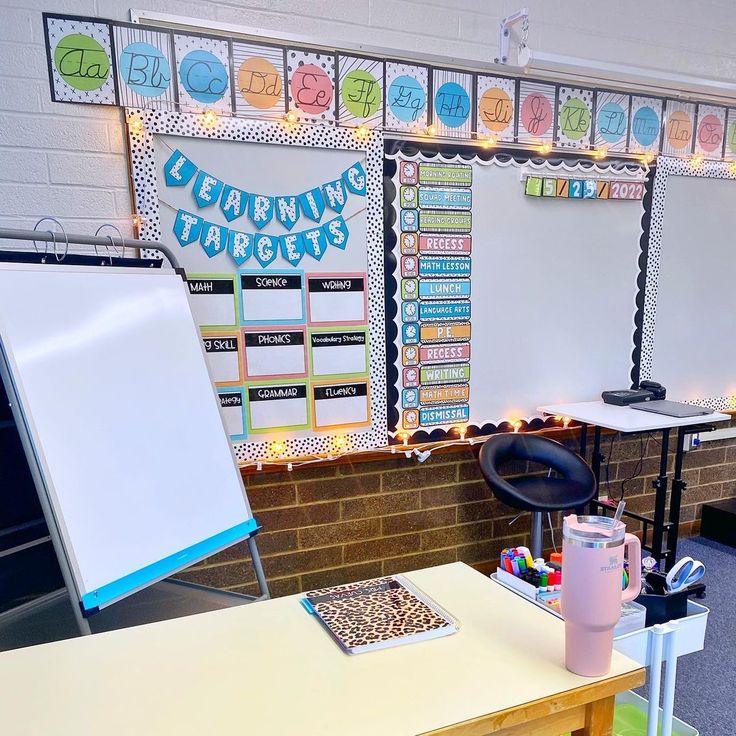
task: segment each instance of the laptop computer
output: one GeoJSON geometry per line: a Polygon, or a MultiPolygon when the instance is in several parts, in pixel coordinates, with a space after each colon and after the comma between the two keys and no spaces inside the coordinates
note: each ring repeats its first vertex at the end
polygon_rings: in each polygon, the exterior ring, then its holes
{"type": "Polygon", "coordinates": [[[631,404],[630,408],[674,417],[683,418],[711,414],[712,410],[708,408],[666,400],[655,400],[631,404]]]}

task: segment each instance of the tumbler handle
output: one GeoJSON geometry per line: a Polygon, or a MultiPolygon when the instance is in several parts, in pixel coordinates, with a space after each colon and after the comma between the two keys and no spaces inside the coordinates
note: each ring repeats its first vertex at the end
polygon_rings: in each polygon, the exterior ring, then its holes
{"type": "Polygon", "coordinates": [[[629,565],[629,581],[627,586],[622,592],[622,603],[630,602],[640,595],[641,591],[641,544],[639,538],[632,534],[626,533],[624,542],[625,550],[629,565]]]}

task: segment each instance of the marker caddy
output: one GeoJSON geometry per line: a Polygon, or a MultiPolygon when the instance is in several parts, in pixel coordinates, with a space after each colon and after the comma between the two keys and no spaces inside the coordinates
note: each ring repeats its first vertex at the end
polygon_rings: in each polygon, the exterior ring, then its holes
{"type": "Polygon", "coordinates": [[[557,562],[546,563],[542,558],[533,559],[528,548],[524,547],[505,548],[500,555],[500,565],[497,569],[497,577],[499,581],[530,599],[547,605],[558,611],[562,579],[561,565],[557,562]]]}

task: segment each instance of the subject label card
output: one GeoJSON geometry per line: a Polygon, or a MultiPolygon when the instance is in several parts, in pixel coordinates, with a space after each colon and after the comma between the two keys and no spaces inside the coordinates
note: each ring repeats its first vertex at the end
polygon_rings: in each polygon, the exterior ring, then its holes
{"type": "Polygon", "coordinates": [[[237,324],[234,281],[232,276],[214,276],[189,277],[187,283],[191,308],[196,324],[203,326],[229,326],[237,324]]]}
{"type": "Polygon", "coordinates": [[[308,277],[308,288],[309,318],[311,323],[366,323],[366,279],[365,274],[360,275],[314,276],[308,277]]]}
{"type": "Polygon", "coordinates": [[[202,339],[208,366],[214,383],[237,383],[242,381],[239,334],[211,334],[203,334],[202,339]]]}
{"type": "Polygon", "coordinates": [[[326,331],[312,332],[310,338],[312,361],[312,373],[316,376],[321,376],[356,373],[366,373],[368,368],[368,357],[366,332],[361,330],[347,331],[326,331]]]}
{"type": "Polygon", "coordinates": [[[287,428],[305,428],[308,424],[308,414],[307,387],[305,383],[286,383],[282,384],[252,386],[248,388],[248,401],[249,427],[253,432],[287,428]]]}
{"type": "Polygon", "coordinates": [[[305,333],[303,329],[251,331],[247,329],[244,333],[245,369],[247,378],[269,377],[276,376],[297,376],[306,375],[307,370],[305,333]]]}
{"type": "Polygon", "coordinates": [[[325,428],[369,423],[368,385],[366,381],[350,383],[317,384],[312,387],[314,403],[314,428],[325,428]]]}
{"type": "Polygon", "coordinates": [[[240,273],[240,286],[242,298],[243,323],[275,324],[280,323],[296,323],[304,321],[303,278],[301,273],[260,272],[262,273],[240,273]]]}

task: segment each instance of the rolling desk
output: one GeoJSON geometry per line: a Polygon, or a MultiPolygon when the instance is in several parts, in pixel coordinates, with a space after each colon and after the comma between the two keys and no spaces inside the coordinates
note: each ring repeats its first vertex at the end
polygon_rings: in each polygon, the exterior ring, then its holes
{"type": "Polygon", "coordinates": [[[47,736],[51,734],[149,736],[251,733],[265,736],[298,733],[308,736],[413,736],[431,734],[438,736],[557,736],[570,730],[576,736],[603,736],[610,733],[615,694],[643,684],[646,672],[634,661],[614,651],[611,672],[604,678],[583,678],[564,669],[564,623],[461,562],[409,573],[408,577],[460,621],[459,633],[441,638],[353,656],[344,655],[317,620],[302,608],[297,595],[117,631],[0,653],[0,731],[6,736],[47,736]]]}
{"type": "MultiPolygon", "coordinates": [[[[642,522],[643,526],[642,546],[661,564],[664,559],[664,568],[667,572],[674,563],[679,529],[681,500],[687,485],[682,477],[685,438],[687,434],[703,431],[711,424],[731,420],[729,415],[716,412],[700,416],[679,418],[608,404],[600,400],[594,401],[540,406],[537,410],[544,414],[569,417],[581,424],[580,454],[586,458],[588,426],[594,426],[592,467],[598,485],[600,485],[600,468],[603,457],[600,450],[601,429],[605,428],[625,434],[652,432],[662,432],[659,475],[652,483],[656,491],[654,519],[625,510],[624,515],[642,522]],[[667,509],[668,474],[668,460],[670,433],[674,428],[678,429],[675,451],[675,461],[668,514],[667,509]],[[648,532],[650,525],[652,529],[652,542],[648,542],[648,532]]],[[[594,500],[591,505],[594,514],[600,509],[612,509],[609,505],[594,500]]]]}

